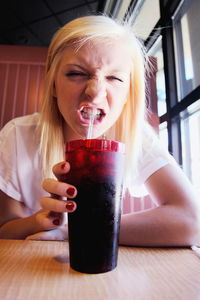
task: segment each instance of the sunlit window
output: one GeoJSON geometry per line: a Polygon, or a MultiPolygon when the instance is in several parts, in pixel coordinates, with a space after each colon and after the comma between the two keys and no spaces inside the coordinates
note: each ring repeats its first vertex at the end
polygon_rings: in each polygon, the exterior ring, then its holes
{"type": "Polygon", "coordinates": [[[183,6],[176,15],[174,19],[174,30],[176,62],[179,101],[187,95],[193,90],[200,84],[200,48],[199,27],[200,5],[200,1],[193,0],[186,2],[190,5],[186,7],[183,6]]]}
{"type": "Polygon", "coordinates": [[[168,149],[168,135],[167,126],[167,122],[164,122],[160,124],[159,127],[159,138],[163,146],[167,149],[168,149]]]}
{"type": "Polygon", "coordinates": [[[156,77],[156,89],[158,102],[157,103],[158,115],[160,116],[166,113],[166,94],[165,83],[164,64],[163,60],[162,41],[161,36],[160,36],[149,51],[148,54],[150,56],[154,57],[156,61],[156,70],[157,68],[156,77]]]}
{"type": "Polygon", "coordinates": [[[200,99],[198,101],[191,105],[184,111],[181,114],[181,118],[182,148],[183,168],[193,183],[198,189],[200,192],[200,99]]]}
{"type": "Polygon", "coordinates": [[[143,41],[148,50],[148,55],[153,66],[151,87],[148,100],[154,109],[154,113],[158,113],[159,119],[161,123],[159,126],[159,136],[163,145],[167,147],[179,164],[181,164],[185,172],[200,193],[200,99],[199,95],[200,87],[200,4],[200,0],[180,0],[176,1],[142,0],[132,1],[134,10],[131,16],[131,21],[136,32],[143,41]]]}
{"type": "Polygon", "coordinates": [[[160,9],[159,0],[142,0],[138,1],[135,9],[133,13],[130,18],[131,21],[133,25],[134,29],[140,39],[141,38],[142,40],[146,40],[149,36],[160,17],[160,9]]]}

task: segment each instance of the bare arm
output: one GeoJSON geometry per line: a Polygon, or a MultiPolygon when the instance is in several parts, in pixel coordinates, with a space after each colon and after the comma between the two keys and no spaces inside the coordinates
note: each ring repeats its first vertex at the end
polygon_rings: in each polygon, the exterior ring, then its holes
{"type": "Polygon", "coordinates": [[[20,202],[16,200],[11,198],[1,191],[0,192],[0,238],[15,239],[23,239],[31,233],[34,233],[41,229],[35,221],[35,217],[34,215],[30,217],[25,217],[25,214],[23,206],[20,202]]]}
{"type": "Polygon", "coordinates": [[[199,204],[194,193],[192,186],[181,170],[178,167],[167,165],[150,176],[146,183],[146,185],[152,198],[158,205],[158,207],[153,209],[138,213],[123,215],[121,224],[120,239],[120,244],[143,246],[188,246],[199,243],[200,221],[200,211],[199,204]]]}

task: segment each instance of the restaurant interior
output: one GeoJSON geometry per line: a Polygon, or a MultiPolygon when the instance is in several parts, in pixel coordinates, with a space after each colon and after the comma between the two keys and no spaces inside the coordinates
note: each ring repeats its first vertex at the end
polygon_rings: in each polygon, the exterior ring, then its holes
{"type": "MultiPolygon", "coordinates": [[[[0,4],[0,129],[11,119],[40,111],[43,92],[43,77],[48,46],[54,33],[66,23],[78,17],[88,15],[105,14],[118,20],[128,22],[146,49],[152,69],[147,75],[147,92],[148,120],[153,127],[164,147],[166,147],[184,171],[196,189],[200,194],[200,44],[199,31],[200,1],[193,0],[36,0],[3,0],[0,4]]],[[[68,251],[64,242],[18,241],[0,240],[0,273],[1,277],[0,290],[0,298],[5,300],[44,299],[107,300],[115,299],[158,300],[192,300],[200,299],[200,252],[198,248],[194,255],[191,249],[172,248],[142,248],[120,247],[118,268],[110,273],[98,275],[88,275],[75,272],[69,266],[68,251]]],[[[141,211],[155,206],[150,197],[146,196],[141,198],[133,197],[127,192],[122,208],[124,214],[141,211]]]]}
{"type": "MultiPolygon", "coordinates": [[[[200,41],[198,37],[200,2],[195,0],[131,0],[101,0],[97,1],[81,0],[68,1],[62,0],[44,0],[28,1],[24,0],[16,1],[9,0],[1,2],[0,19],[0,62],[1,72],[0,99],[1,103],[0,128],[12,118],[38,111],[40,107],[42,92],[42,77],[47,48],[54,33],[64,24],[76,17],[93,14],[106,14],[120,20],[126,20],[132,25],[136,34],[144,44],[153,67],[147,79],[148,91],[147,100],[149,112],[149,121],[155,129],[164,145],[173,155],[197,189],[200,193],[200,177],[199,173],[200,159],[200,77],[199,69],[200,55],[200,41]],[[16,86],[16,89],[9,89],[10,86],[16,86]],[[23,87],[19,84],[23,82],[23,87]]],[[[124,212],[136,211],[153,206],[151,200],[147,197],[141,200],[129,198],[127,194],[124,212]]]]}

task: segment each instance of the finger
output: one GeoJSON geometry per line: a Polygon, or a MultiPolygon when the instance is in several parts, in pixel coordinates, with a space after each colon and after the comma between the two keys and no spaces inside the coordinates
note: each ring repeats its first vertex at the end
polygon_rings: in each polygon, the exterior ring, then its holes
{"type": "Polygon", "coordinates": [[[58,200],[54,198],[46,197],[42,198],[41,197],[40,203],[43,209],[51,211],[60,213],[65,212],[72,212],[76,210],[76,203],[74,201],[70,201],[58,200]]]}
{"type": "MultiPolygon", "coordinates": [[[[43,180],[42,186],[44,190],[52,194],[54,194],[60,196],[66,197],[73,198],[77,195],[77,191],[75,187],[69,184],[62,182],[56,180],[51,178],[48,178],[43,180]]],[[[56,196],[55,197],[56,199],[56,196]]]]}
{"type": "Polygon", "coordinates": [[[62,162],[61,162],[53,166],[53,169],[52,169],[55,176],[60,180],[61,180],[63,174],[65,174],[69,172],[70,168],[70,164],[68,162],[64,161],[62,162]]]}
{"type": "Polygon", "coordinates": [[[40,228],[43,230],[50,230],[58,227],[64,225],[65,217],[64,219],[65,213],[56,212],[52,212],[47,210],[42,210],[38,212],[35,217],[36,218],[36,222],[40,225],[39,229],[40,228]]]}
{"type": "Polygon", "coordinates": [[[49,211],[47,210],[42,210],[36,214],[35,218],[37,223],[42,230],[50,230],[55,228],[58,227],[59,224],[54,224],[54,220],[56,219],[59,220],[59,223],[61,223],[60,220],[62,219],[62,213],[55,213],[55,219],[54,217],[49,215],[49,211]]]}
{"type": "MultiPolygon", "coordinates": [[[[58,226],[65,225],[68,223],[67,212],[62,213],[51,211],[50,211],[47,216],[49,217],[47,218],[51,218],[53,224],[58,226]]],[[[69,200],[67,203],[70,202],[69,200]]],[[[69,209],[71,208],[70,206],[69,209]]]]}
{"type": "Polygon", "coordinates": [[[56,227],[59,226],[64,225],[64,213],[63,213],[58,212],[50,211],[47,216],[51,223],[52,224],[56,227]]]}

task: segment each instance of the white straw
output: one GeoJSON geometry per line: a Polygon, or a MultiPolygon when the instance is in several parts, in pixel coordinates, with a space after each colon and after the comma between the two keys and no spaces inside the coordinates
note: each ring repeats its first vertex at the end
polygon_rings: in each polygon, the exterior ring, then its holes
{"type": "Polygon", "coordinates": [[[90,115],[90,120],[88,129],[87,138],[85,139],[92,139],[93,130],[93,126],[96,114],[96,109],[92,109],[90,115]]]}

